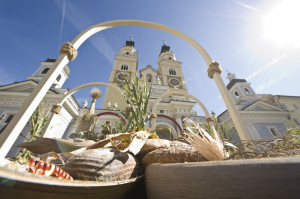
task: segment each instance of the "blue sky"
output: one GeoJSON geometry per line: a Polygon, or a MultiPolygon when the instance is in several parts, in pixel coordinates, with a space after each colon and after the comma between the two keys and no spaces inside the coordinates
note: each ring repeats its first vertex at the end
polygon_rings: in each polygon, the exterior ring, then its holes
{"type": "MultiPolygon", "coordinates": [[[[295,22],[300,21],[300,15],[292,9],[300,6],[297,0],[287,0],[283,1],[275,0],[254,0],[250,1],[242,0],[154,0],[150,1],[134,0],[121,1],[117,0],[106,1],[92,0],[0,0],[0,85],[3,85],[24,80],[29,76],[40,66],[40,62],[50,58],[57,58],[59,49],[64,42],[71,41],[81,32],[92,25],[111,20],[126,19],[142,20],[159,23],[176,29],[191,37],[203,46],[213,59],[219,62],[223,70],[222,78],[227,85],[227,70],[248,81],[258,94],[267,94],[299,96],[300,75],[300,38],[299,25],[295,22]]],[[[133,35],[136,48],[139,54],[139,70],[150,64],[157,70],[157,60],[163,40],[165,40],[182,64],[183,71],[189,93],[200,99],[209,111],[213,111],[220,115],[226,108],[214,81],[207,77],[207,66],[198,52],[182,40],[164,32],[147,28],[127,26],[114,28],[103,31],[93,36],[78,49],[78,57],[68,64],[71,70],[70,77],[63,86],[70,89],[82,84],[92,82],[107,82],[115,55],[124,44],[133,35]]],[[[80,104],[86,99],[90,100],[88,94],[92,88],[88,88],[74,95],[80,104]]],[[[97,103],[97,107],[101,106],[101,101],[97,103]]],[[[196,107],[200,114],[200,108],[196,107]]],[[[104,92],[105,88],[100,88],[104,92]]]]}

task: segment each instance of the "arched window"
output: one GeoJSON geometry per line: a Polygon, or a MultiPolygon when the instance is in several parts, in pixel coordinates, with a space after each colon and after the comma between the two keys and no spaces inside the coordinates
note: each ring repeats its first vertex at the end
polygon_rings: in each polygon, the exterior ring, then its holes
{"type": "Polygon", "coordinates": [[[161,139],[165,139],[172,140],[174,139],[173,133],[177,133],[176,132],[172,132],[172,129],[168,126],[164,124],[159,124],[158,126],[157,124],[156,133],[161,139]]]}
{"type": "Polygon", "coordinates": [[[250,92],[248,88],[244,88],[244,91],[247,93],[245,94],[250,94],[250,92]]]}
{"type": "Polygon", "coordinates": [[[51,68],[46,68],[40,73],[42,74],[46,74],[49,70],[51,68]]]}
{"type": "Polygon", "coordinates": [[[169,70],[169,75],[176,75],[176,71],[172,68],[170,69],[169,70]]]}
{"type": "Polygon", "coordinates": [[[61,78],[61,74],[59,74],[56,79],[57,82],[59,82],[61,78]]]}
{"type": "Polygon", "coordinates": [[[14,116],[15,115],[8,115],[6,121],[5,119],[5,123],[9,123],[12,119],[14,116]]]}
{"type": "Polygon", "coordinates": [[[128,65],[123,64],[122,66],[121,64],[121,70],[128,70],[128,65]]]}
{"type": "Polygon", "coordinates": [[[270,130],[273,136],[277,136],[277,134],[275,128],[270,128],[270,130]]]}
{"type": "Polygon", "coordinates": [[[147,74],[146,78],[147,80],[147,82],[151,82],[152,80],[152,75],[151,74],[147,74]]]}
{"type": "Polygon", "coordinates": [[[234,95],[236,99],[240,97],[239,93],[236,91],[234,91],[234,95]]]}

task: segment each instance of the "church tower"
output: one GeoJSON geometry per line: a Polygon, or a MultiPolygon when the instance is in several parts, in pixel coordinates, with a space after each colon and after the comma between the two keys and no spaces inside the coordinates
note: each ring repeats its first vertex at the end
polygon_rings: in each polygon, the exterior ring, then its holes
{"type": "Polygon", "coordinates": [[[258,100],[259,98],[254,91],[248,82],[244,79],[237,79],[235,75],[236,74],[228,73],[227,78],[229,81],[229,85],[228,83],[227,88],[230,94],[238,108],[238,110],[240,110],[258,100]]]}
{"type": "MultiPolygon", "coordinates": [[[[120,49],[118,53],[115,57],[114,64],[110,75],[109,82],[109,83],[113,83],[115,85],[120,87],[122,82],[124,82],[126,78],[126,76],[132,76],[137,73],[138,63],[138,54],[135,48],[134,49],[134,44],[135,44],[132,38],[131,37],[130,41],[126,41],[126,45],[120,49]]],[[[126,103],[122,95],[122,94],[111,88],[107,88],[105,94],[102,105],[103,108],[108,108],[113,104],[117,104],[118,108],[121,110],[125,110],[126,106],[126,103]]]]}
{"type": "Polygon", "coordinates": [[[158,75],[161,81],[163,86],[167,86],[171,88],[178,89],[185,91],[186,91],[186,87],[181,67],[182,63],[176,60],[176,58],[175,54],[171,51],[170,50],[170,46],[166,46],[165,42],[161,49],[161,52],[158,59],[158,75]]]}
{"type": "MultiPolygon", "coordinates": [[[[40,82],[50,69],[53,65],[55,63],[56,59],[47,59],[46,61],[42,61],[41,64],[41,66],[34,72],[32,76],[28,76],[27,78],[31,80],[33,80],[37,82],[40,82]]],[[[61,88],[64,83],[69,76],[70,70],[67,64],[57,77],[55,81],[53,83],[52,88],[61,88]]]]}

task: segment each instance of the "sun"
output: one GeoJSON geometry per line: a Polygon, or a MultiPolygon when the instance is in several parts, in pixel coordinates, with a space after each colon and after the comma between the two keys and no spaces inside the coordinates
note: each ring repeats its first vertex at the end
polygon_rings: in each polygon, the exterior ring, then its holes
{"type": "Polygon", "coordinates": [[[300,14],[299,10],[300,6],[300,0],[285,0],[278,4],[263,16],[262,32],[263,38],[274,43],[280,46],[285,46],[300,47],[300,14]]]}

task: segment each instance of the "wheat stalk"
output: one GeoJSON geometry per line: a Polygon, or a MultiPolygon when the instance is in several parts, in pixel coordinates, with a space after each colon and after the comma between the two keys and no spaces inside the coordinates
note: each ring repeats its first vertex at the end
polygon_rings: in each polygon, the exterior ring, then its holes
{"type": "Polygon", "coordinates": [[[195,123],[191,120],[187,118],[183,120],[185,124],[186,124],[185,129],[187,132],[187,141],[194,146],[194,148],[202,154],[206,159],[211,161],[218,160],[223,160],[225,157],[225,151],[223,142],[218,134],[214,128],[211,129],[214,137],[210,136],[208,132],[206,132],[204,128],[195,123]]]}

